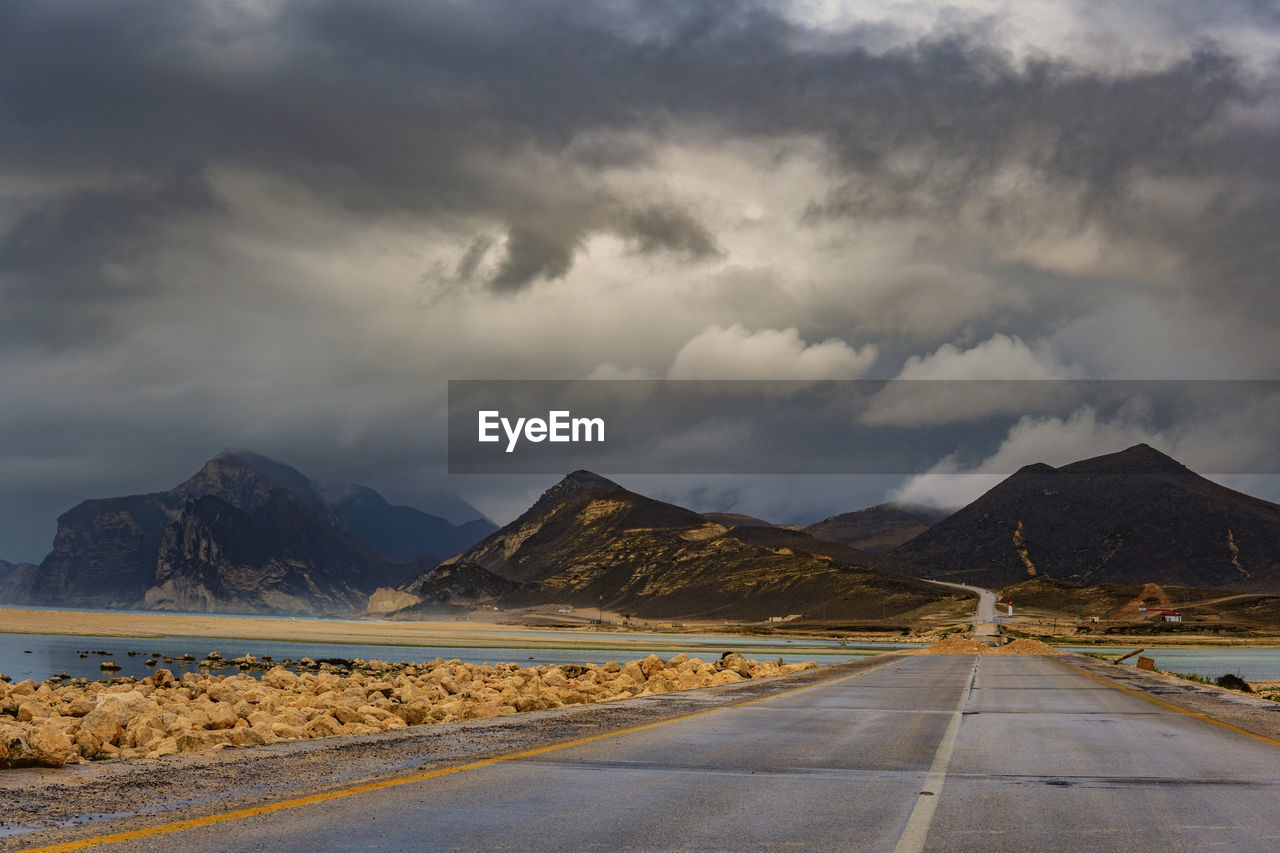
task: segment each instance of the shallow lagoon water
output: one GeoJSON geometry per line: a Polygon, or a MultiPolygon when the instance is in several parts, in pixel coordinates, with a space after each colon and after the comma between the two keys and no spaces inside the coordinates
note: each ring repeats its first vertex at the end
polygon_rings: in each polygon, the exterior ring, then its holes
{"type": "MultiPolygon", "coordinates": [[[[688,636],[654,635],[623,635],[627,649],[495,647],[457,647],[349,644],[170,636],[161,638],[144,638],[0,633],[0,671],[15,681],[26,679],[42,680],[63,673],[75,678],[97,679],[116,676],[144,677],[157,667],[168,668],[179,676],[186,671],[201,671],[197,663],[214,650],[229,660],[246,654],[271,656],[276,661],[303,658],[377,659],[392,662],[425,662],[436,658],[457,659],[469,664],[515,662],[527,665],[574,663],[601,663],[641,658],[653,652],[666,659],[681,652],[712,661],[724,652],[740,650],[757,659],[782,659],[787,663],[807,660],[834,663],[905,646],[897,643],[840,646],[834,642],[688,636]],[[119,672],[103,672],[99,665],[108,659],[120,665],[119,672]],[[145,660],[158,656],[156,667],[146,667],[145,660]],[[181,661],[182,655],[191,653],[196,661],[181,661]],[[97,656],[96,650],[107,650],[111,655],[97,656]]],[[[540,632],[537,637],[574,641],[589,640],[580,636],[540,632]]],[[[217,671],[232,674],[239,670],[229,665],[217,671]]],[[[617,642],[620,637],[604,636],[600,640],[617,642]]]]}
{"type": "MultiPolygon", "coordinates": [[[[1153,659],[1157,668],[1169,672],[1198,675],[1213,678],[1229,673],[1237,675],[1247,681],[1280,680],[1280,648],[1237,647],[1233,648],[1147,648],[1142,654],[1153,659]]],[[[1058,646],[1064,650],[1097,653],[1118,656],[1132,651],[1139,647],[1115,648],[1058,646]]],[[[1136,665],[1136,655],[1121,665],[1136,665]]]]}

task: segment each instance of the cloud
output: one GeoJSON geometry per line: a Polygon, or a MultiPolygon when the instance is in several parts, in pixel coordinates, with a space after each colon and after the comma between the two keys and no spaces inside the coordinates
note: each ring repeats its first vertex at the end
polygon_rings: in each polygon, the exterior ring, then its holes
{"type": "Polygon", "coordinates": [[[0,315],[0,346],[59,348],[65,345],[96,345],[109,331],[112,307],[128,309],[164,290],[167,285],[158,256],[184,225],[204,227],[225,211],[202,169],[188,163],[162,173],[110,186],[78,188],[43,198],[24,209],[0,236],[0,293],[6,308],[0,315]]]}
{"type": "MultiPolygon", "coordinates": [[[[577,2],[347,3],[14,0],[0,7],[0,435],[23,485],[0,485],[0,504],[19,513],[0,536],[0,557],[39,557],[53,533],[49,512],[23,509],[34,471],[47,470],[45,506],[174,482],[207,455],[233,443],[280,455],[325,479],[441,478],[437,404],[447,378],[537,378],[619,373],[755,376],[984,375],[1005,369],[1085,376],[1270,376],[1280,359],[1277,218],[1280,205],[1280,20],[1261,4],[1034,2],[852,4],[577,2]]],[[[967,403],[938,397],[931,418],[965,413],[967,403]]],[[[503,495],[495,480],[448,484],[503,495]]],[[[1065,420],[1076,407],[1024,410],[1065,420]]]]}
{"type": "Polygon", "coordinates": [[[857,298],[858,327],[868,331],[887,332],[925,339],[954,330],[976,319],[1006,308],[1025,308],[1028,304],[1025,294],[1015,286],[1002,287],[988,276],[972,272],[953,271],[938,263],[913,263],[892,270],[889,274],[861,289],[857,298]]]}
{"type": "Polygon", "coordinates": [[[904,483],[889,491],[888,501],[931,506],[946,509],[955,509],[965,506],[999,484],[1007,475],[961,473],[940,465],[938,469],[929,473],[913,476],[904,483]]]}
{"type": "Polygon", "coordinates": [[[1159,449],[1173,450],[1173,442],[1142,420],[1139,410],[1131,410],[1115,420],[1100,421],[1094,407],[1083,406],[1066,417],[1023,417],[1012,426],[996,451],[976,466],[969,468],[959,465],[953,457],[945,458],[927,472],[911,478],[891,493],[891,500],[946,507],[957,507],[970,502],[1025,465],[1040,462],[1056,466],[1124,449],[1139,443],[1147,443],[1159,449]]]}
{"type": "Polygon", "coordinates": [[[951,344],[945,344],[930,355],[909,357],[896,377],[901,380],[1043,380],[1072,378],[1073,371],[1058,363],[1051,352],[1035,352],[1017,336],[998,334],[971,348],[963,350],[951,344]]]}
{"type": "Polygon", "coordinates": [[[605,362],[596,366],[585,378],[589,380],[649,380],[658,378],[653,373],[642,367],[622,368],[612,363],[605,362]]]}
{"type": "Polygon", "coordinates": [[[869,344],[857,350],[836,338],[809,345],[801,339],[797,328],[749,330],[737,324],[727,327],[711,325],[687,342],[677,353],[668,373],[669,379],[792,379],[811,380],[856,378],[870,368],[876,357],[876,348],[869,344]]]}
{"type": "Polygon", "coordinates": [[[583,236],[581,232],[555,228],[539,228],[535,226],[519,225],[511,228],[506,241],[506,254],[501,266],[492,279],[492,284],[498,291],[508,291],[520,288],[539,278],[554,279],[563,277],[573,264],[573,257],[583,236]]]}
{"type": "Polygon", "coordinates": [[[861,418],[864,424],[908,427],[961,422],[1029,412],[1057,411],[1072,406],[1079,396],[1079,390],[1068,380],[1080,376],[1079,371],[1062,365],[1047,347],[1031,348],[1018,337],[999,334],[966,350],[946,343],[930,355],[909,357],[895,379],[878,392],[861,418]]]}
{"type": "Polygon", "coordinates": [[[651,254],[662,251],[675,253],[694,259],[706,259],[722,254],[712,234],[687,211],[670,203],[648,205],[627,210],[620,215],[619,233],[633,241],[638,252],[642,254],[651,254]]]}

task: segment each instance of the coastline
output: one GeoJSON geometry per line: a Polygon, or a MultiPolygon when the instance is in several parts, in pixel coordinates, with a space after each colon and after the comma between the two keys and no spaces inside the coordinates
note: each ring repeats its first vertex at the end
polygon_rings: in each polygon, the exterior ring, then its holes
{"type": "MultiPolygon", "coordinates": [[[[682,636],[672,635],[669,639],[651,632],[594,631],[589,629],[529,627],[499,622],[445,621],[297,620],[237,616],[24,609],[0,608],[0,633],[38,635],[149,638],[183,637],[281,642],[413,647],[590,649],[627,651],[638,647],[679,650],[690,645],[682,636]]],[[[698,634],[712,640],[716,635],[735,639],[735,649],[777,650],[779,640],[787,640],[787,652],[853,655],[859,650],[833,647],[816,638],[782,637],[764,638],[734,633],[698,634]]]]}
{"type": "MultiPolygon", "coordinates": [[[[780,632],[764,635],[741,632],[707,630],[707,626],[690,624],[685,630],[673,633],[651,630],[572,628],[531,626],[498,621],[424,620],[417,621],[348,619],[344,620],[299,619],[232,614],[174,614],[0,607],[0,633],[38,635],[149,638],[182,637],[285,642],[305,642],[408,647],[527,648],[566,649],[585,648],[626,651],[640,645],[657,649],[684,647],[686,635],[732,638],[737,641],[756,641],[758,649],[770,649],[784,641],[796,651],[811,648],[817,653],[855,653],[855,649],[830,647],[831,637],[780,632]]],[[[1192,636],[1184,635],[1155,636],[1125,635],[1043,638],[1052,644],[1102,650],[1143,646],[1158,648],[1280,648],[1280,636],[1226,637],[1212,635],[1192,636]]],[[[889,637],[848,635],[850,644],[891,641],[889,637]]],[[[913,637],[891,639],[926,644],[937,637],[913,637]]]]}

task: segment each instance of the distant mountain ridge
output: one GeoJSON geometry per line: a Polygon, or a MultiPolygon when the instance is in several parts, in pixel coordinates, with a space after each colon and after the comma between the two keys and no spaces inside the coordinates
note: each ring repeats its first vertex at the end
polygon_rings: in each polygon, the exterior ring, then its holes
{"type": "Polygon", "coordinates": [[[5,601],[10,599],[17,587],[30,573],[38,568],[35,564],[21,562],[15,563],[0,559],[0,601],[5,601]]]}
{"type": "MultiPolygon", "coordinates": [[[[886,559],[787,529],[754,525],[729,528],[698,513],[634,493],[601,476],[577,470],[548,490],[520,517],[433,571],[464,565],[520,586],[508,592],[496,592],[492,600],[507,606],[560,603],[578,607],[600,607],[639,616],[756,619],[793,614],[839,618],[878,618],[906,613],[953,597],[948,590],[884,572],[886,559]]],[[[422,591],[414,582],[401,589],[422,591]]]]}
{"type": "Polygon", "coordinates": [[[841,543],[874,553],[883,553],[916,537],[947,516],[948,511],[926,506],[913,504],[884,503],[852,512],[836,515],[804,527],[803,531],[818,538],[841,543]]]}
{"type": "MultiPolygon", "coordinates": [[[[182,569],[161,576],[161,557],[173,558],[169,527],[193,524],[213,507],[237,523],[206,529],[209,544],[223,546],[218,536],[231,536],[242,557],[246,531],[252,530],[284,552],[308,552],[302,544],[290,545],[262,525],[294,523],[296,536],[331,528],[324,536],[349,554],[362,553],[347,569],[362,577],[397,583],[443,557],[466,548],[496,528],[486,519],[455,525],[410,507],[392,506],[373,489],[352,484],[322,486],[290,466],[249,451],[229,449],[209,460],[191,477],[169,491],[85,501],[60,516],[51,554],[36,568],[27,567],[8,583],[8,600],[19,603],[118,608],[150,604],[157,607],[208,609],[215,607],[212,583],[219,570],[225,582],[232,564],[219,562],[213,548],[203,552],[210,565],[196,567],[190,555],[173,563],[182,569]],[[295,505],[288,513],[261,513],[264,507],[281,505],[277,490],[288,494],[295,505]],[[195,499],[201,511],[192,518],[188,500],[195,499]],[[394,565],[411,562],[410,569],[394,569],[394,565]],[[151,592],[153,587],[167,584],[166,591],[151,592]],[[309,518],[301,525],[303,510],[309,518]]],[[[315,600],[299,612],[316,612],[332,604],[346,609],[349,587],[366,592],[366,580],[334,577],[322,553],[311,548],[315,600]]],[[[228,599],[248,609],[282,610],[275,605],[237,594],[228,599]]],[[[238,563],[235,573],[247,594],[255,587],[248,564],[238,563]]],[[[301,598],[276,598],[302,608],[301,598]]],[[[263,555],[262,570],[272,559],[263,555]]]]}
{"type": "Polygon", "coordinates": [[[917,575],[967,581],[997,589],[1038,575],[1079,584],[1153,583],[1250,591],[1280,591],[1280,506],[1213,483],[1146,444],[1056,468],[1042,463],[1026,466],[974,501],[891,552],[912,567],[917,575]]]}

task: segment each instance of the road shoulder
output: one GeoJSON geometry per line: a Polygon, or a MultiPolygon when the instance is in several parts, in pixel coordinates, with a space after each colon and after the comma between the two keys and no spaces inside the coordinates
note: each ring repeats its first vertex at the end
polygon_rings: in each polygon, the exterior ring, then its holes
{"type": "Polygon", "coordinates": [[[1052,659],[1113,683],[1122,688],[1195,715],[1206,717],[1223,724],[1280,744],[1280,703],[1210,685],[1205,685],[1162,673],[1144,671],[1131,666],[1118,665],[1080,654],[1062,654],[1052,659]]]}

